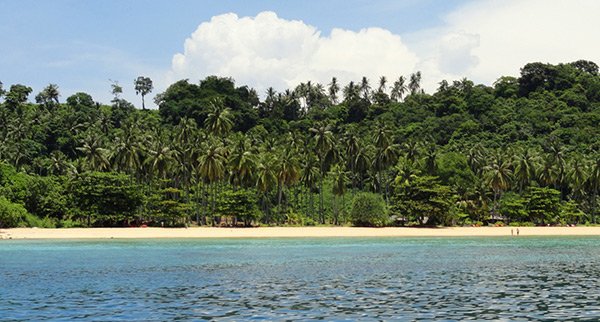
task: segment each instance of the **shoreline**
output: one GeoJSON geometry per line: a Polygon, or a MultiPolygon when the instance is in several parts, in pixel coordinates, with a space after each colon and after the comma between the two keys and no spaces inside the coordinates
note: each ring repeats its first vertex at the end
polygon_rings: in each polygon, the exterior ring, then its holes
{"type": "Polygon", "coordinates": [[[204,227],[182,228],[63,228],[55,229],[33,228],[20,228],[0,229],[0,239],[140,239],[158,239],[171,238],[175,239],[198,238],[280,238],[353,237],[490,237],[511,236],[511,229],[515,236],[518,228],[520,236],[600,236],[600,227],[582,227],[460,227],[426,228],[395,227],[379,228],[347,227],[269,227],[247,228],[222,228],[204,227]]]}

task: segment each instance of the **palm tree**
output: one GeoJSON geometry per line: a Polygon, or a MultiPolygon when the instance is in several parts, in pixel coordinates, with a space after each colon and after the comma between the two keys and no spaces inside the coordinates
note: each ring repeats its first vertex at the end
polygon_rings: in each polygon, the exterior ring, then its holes
{"type": "Polygon", "coordinates": [[[390,96],[393,101],[398,102],[402,100],[403,96],[407,90],[405,83],[406,82],[404,77],[400,76],[394,83],[391,92],[391,96],[390,96]]]}
{"type": "Polygon", "coordinates": [[[191,141],[195,134],[198,128],[195,120],[191,118],[182,117],[180,120],[175,130],[176,132],[178,142],[183,145],[188,145],[191,141]]]}
{"type": "Polygon", "coordinates": [[[277,183],[277,174],[273,166],[277,161],[274,156],[270,153],[266,152],[261,154],[256,168],[256,187],[259,192],[261,196],[262,204],[263,211],[265,215],[265,222],[269,224],[270,220],[269,204],[268,195],[269,193],[277,183]]]}
{"type": "Polygon", "coordinates": [[[206,130],[210,133],[214,135],[219,137],[224,138],[231,129],[232,129],[233,125],[231,110],[224,106],[222,98],[214,98],[210,104],[210,111],[204,123],[206,130]]]}
{"type": "Polygon", "coordinates": [[[363,99],[368,100],[369,100],[370,96],[371,88],[369,84],[369,80],[365,77],[363,75],[359,89],[362,94],[363,99]]]}
{"type": "Polygon", "coordinates": [[[339,85],[337,81],[336,77],[333,77],[328,89],[329,97],[332,104],[337,104],[338,97],[337,95],[340,89],[339,85]]]}
{"type": "Polygon", "coordinates": [[[387,78],[385,76],[381,76],[379,80],[378,92],[381,93],[385,93],[385,92],[387,88],[386,86],[387,82],[387,78]]]}
{"type": "Polygon", "coordinates": [[[519,193],[522,193],[523,189],[527,187],[532,179],[536,178],[536,157],[531,154],[530,153],[529,149],[524,149],[516,158],[516,165],[514,173],[516,183],[519,189],[519,193]]]}
{"type": "Polygon", "coordinates": [[[591,213],[592,221],[595,225],[596,221],[595,219],[598,197],[600,189],[600,157],[596,157],[596,160],[591,168],[591,170],[587,179],[586,184],[589,196],[590,196],[591,213]]]}
{"type": "Polygon", "coordinates": [[[539,172],[538,177],[538,181],[541,186],[547,187],[551,186],[555,186],[559,176],[557,169],[551,157],[545,157],[544,163],[539,172]]]}
{"type": "Polygon", "coordinates": [[[142,153],[143,149],[141,144],[139,131],[136,125],[132,125],[124,124],[122,129],[123,133],[115,139],[115,144],[112,153],[112,161],[114,166],[119,170],[132,175],[138,173],[141,167],[142,153]]]}
{"type": "MultiPolygon", "coordinates": [[[[388,200],[388,188],[389,184],[387,178],[382,178],[382,174],[387,168],[396,163],[398,156],[398,152],[399,148],[398,144],[393,144],[391,140],[391,134],[387,127],[383,122],[378,123],[375,133],[374,144],[376,149],[373,161],[373,169],[377,171],[379,184],[385,185],[385,191],[386,203],[388,200]]],[[[381,193],[381,185],[376,190],[381,193]]]]}
{"type": "Polygon", "coordinates": [[[360,149],[360,142],[358,137],[355,133],[353,129],[350,129],[345,132],[343,139],[343,143],[345,148],[345,153],[347,161],[347,166],[350,171],[352,175],[352,188],[355,189],[356,187],[356,182],[354,174],[356,173],[356,162],[357,162],[356,158],[358,153],[360,149]]]}
{"type": "Polygon", "coordinates": [[[585,182],[588,176],[586,169],[586,165],[580,156],[578,155],[573,158],[568,167],[570,170],[567,174],[567,179],[571,186],[572,194],[574,199],[579,202],[583,201],[585,193],[585,182]]]}
{"type": "MultiPolygon", "coordinates": [[[[212,193],[211,213],[214,214],[216,209],[217,183],[222,180],[225,174],[225,168],[226,158],[222,146],[215,141],[213,141],[208,144],[204,153],[200,155],[198,161],[199,173],[204,182],[210,186],[212,193]]],[[[217,224],[218,219],[213,216],[213,225],[217,224]]]]}
{"type": "Polygon", "coordinates": [[[55,84],[50,84],[42,90],[35,98],[38,104],[43,104],[46,108],[50,108],[59,105],[59,98],[60,94],[58,90],[58,86],[55,84]]]}
{"type": "Polygon", "coordinates": [[[345,204],[344,199],[344,195],[346,191],[346,185],[348,181],[347,173],[342,165],[338,164],[333,167],[332,171],[333,181],[333,186],[332,190],[334,198],[333,197],[334,220],[335,225],[340,225],[339,216],[339,210],[338,201],[337,199],[340,195],[342,199],[342,208],[345,204]]]}
{"type": "Polygon", "coordinates": [[[421,73],[422,72],[418,71],[417,72],[410,75],[410,79],[409,83],[407,87],[411,95],[414,95],[420,92],[421,73]]]}
{"type": "Polygon", "coordinates": [[[556,175],[557,175],[554,188],[561,192],[561,198],[565,200],[565,186],[566,172],[565,168],[566,162],[564,157],[564,153],[563,149],[558,140],[552,140],[549,147],[547,149],[549,160],[556,167],[557,171],[556,175]]]}
{"type": "Polygon", "coordinates": [[[242,135],[235,138],[232,150],[228,157],[228,161],[230,172],[230,183],[233,185],[234,189],[239,186],[246,187],[253,185],[253,179],[257,161],[255,156],[250,147],[250,143],[248,139],[242,135]]]}
{"type": "Polygon", "coordinates": [[[94,171],[102,171],[110,168],[110,165],[108,157],[109,149],[103,148],[103,144],[100,137],[96,134],[89,135],[81,141],[82,146],[75,148],[79,151],[82,152],[87,162],[88,168],[94,171]]]}
{"type": "MultiPolygon", "coordinates": [[[[280,214],[284,214],[284,210],[282,207],[282,197],[284,188],[289,187],[297,183],[300,177],[300,167],[294,151],[287,149],[283,149],[277,159],[276,172],[277,177],[278,199],[278,206],[280,209],[280,214]]],[[[287,201],[286,203],[286,209],[287,207],[287,201]]]]}
{"type": "Polygon", "coordinates": [[[485,165],[486,161],[484,147],[478,144],[469,149],[467,153],[467,162],[473,173],[480,177],[482,175],[485,165]]]}
{"type": "Polygon", "coordinates": [[[65,175],[72,165],[68,161],[67,157],[62,152],[58,151],[52,151],[49,156],[48,160],[47,169],[48,173],[52,175],[65,175]]]}
{"type": "Polygon", "coordinates": [[[152,145],[147,151],[147,157],[145,161],[149,173],[161,179],[167,179],[167,174],[173,164],[173,162],[176,158],[176,151],[171,148],[158,134],[156,138],[152,143],[152,145]]]}
{"type": "Polygon", "coordinates": [[[487,172],[488,183],[489,187],[493,190],[494,194],[494,214],[497,210],[497,202],[500,195],[503,191],[507,190],[510,186],[510,179],[512,174],[510,162],[504,161],[500,155],[499,155],[494,158],[494,159],[490,165],[485,167],[485,169],[487,172]]]}
{"type": "Polygon", "coordinates": [[[344,100],[345,102],[349,102],[354,101],[360,98],[360,87],[356,85],[352,80],[348,85],[344,87],[343,92],[344,100]]]}
{"type": "Polygon", "coordinates": [[[301,166],[301,172],[300,181],[306,190],[309,198],[308,203],[308,213],[310,217],[314,220],[314,212],[313,191],[315,190],[317,181],[319,178],[319,172],[318,163],[316,159],[312,153],[308,152],[303,154],[304,155],[303,162],[301,166]]]}
{"type": "Polygon", "coordinates": [[[315,145],[314,144],[315,151],[319,159],[320,167],[320,187],[319,191],[320,199],[320,206],[319,210],[321,223],[324,224],[325,218],[324,219],[323,183],[327,165],[332,161],[334,154],[334,141],[333,134],[328,125],[321,124],[309,129],[313,134],[315,145]]]}
{"type": "Polygon", "coordinates": [[[420,145],[417,141],[413,140],[409,140],[403,144],[406,160],[410,162],[411,164],[418,160],[419,155],[419,147],[420,145]]]}

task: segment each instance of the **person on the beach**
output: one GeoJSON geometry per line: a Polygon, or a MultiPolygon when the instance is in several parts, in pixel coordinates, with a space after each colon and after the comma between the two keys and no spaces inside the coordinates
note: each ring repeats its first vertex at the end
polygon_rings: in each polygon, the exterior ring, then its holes
{"type": "Polygon", "coordinates": [[[519,236],[519,230],[517,227],[516,231],[516,235],[519,236]]]}
{"type": "Polygon", "coordinates": [[[512,228],[511,231],[511,236],[514,236],[514,232],[512,228]]]}

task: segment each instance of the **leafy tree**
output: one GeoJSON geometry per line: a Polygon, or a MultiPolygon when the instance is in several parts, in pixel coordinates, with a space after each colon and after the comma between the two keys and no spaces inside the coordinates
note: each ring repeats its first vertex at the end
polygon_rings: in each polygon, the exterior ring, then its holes
{"type": "Polygon", "coordinates": [[[400,177],[395,178],[394,193],[392,197],[392,209],[396,215],[408,222],[417,222],[421,225],[431,225],[442,224],[449,225],[453,224],[453,218],[450,217],[449,211],[452,204],[452,193],[449,187],[440,184],[437,177],[427,176],[416,176],[409,180],[404,180],[400,177]]]}
{"type": "Polygon", "coordinates": [[[257,206],[256,193],[247,189],[241,189],[233,190],[227,189],[222,192],[217,205],[217,213],[223,216],[234,218],[233,224],[236,225],[238,220],[242,221],[246,227],[251,226],[253,221],[259,218],[259,212],[257,206]]]}
{"type": "Polygon", "coordinates": [[[160,222],[160,226],[180,226],[186,223],[186,215],[191,208],[189,204],[183,201],[182,194],[182,190],[171,187],[167,187],[161,189],[153,195],[151,202],[151,208],[155,220],[154,224],[156,225],[160,222]]]}
{"type": "Polygon", "coordinates": [[[0,196],[0,228],[7,228],[18,227],[25,219],[28,214],[26,210],[22,205],[11,202],[4,197],[5,196],[0,196]]]}
{"type": "Polygon", "coordinates": [[[372,193],[363,192],[355,195],[352,204],[350,215],[350,217],[354,226],[361,226],[378,227],[385,226],[389,221],[387,211],[384,200],[380,195],[372,193]]]}
{"type": "Polygon", "coordinates": [[[73,203],[78,209],[79,214],[87,218],[87,225],[97,225],[108,226],[123,225],[134,220],[136,211],[142,203],[142,195],[137,185],[133,184],[129,176],[122,174],[111,172],[104,173],[100,172],[89,172],[80,175],[72,179],[69,184],[69,192],[73,199],[73,203]]]}
{"type": "Polygon", "coordinates": [[[543,224],[556,223],[559,216],[561,208],[560,199],[560,192],[554,189],[545,187],[544,188],[534,187],[530,187],[527,193],[528,200],[527,209],[533,221],[539,224],[543,224]]]}
{"type": "Polygon", "coordinates": [[[502,196],[499,203],[500,203],[499,210],[500,214],[510,222],[523,222],[530,221],[531,219],[528,214],[527,207],[528,200],[524,199],[521,195],[513,193],[507,193],[502,196]]]}
{"type": "Polygon", "coordinates": [[[28,97],[32,93],[32,88],[24,85],[19,84],[11,85],[9,90],[5,95],[5,102],[7,106],[13,110],[18,110],[19,107],[26,102],[28,97]]]}
{"type": "Polygon", "coordinates": [[[136,92],[136,95],[141,95],[142,101],[142,109],[145,110],[145,102],[144,97],[148,94],[152,92],[153,88],[153,83],[151,79],[148,77],[140,76],[135,79],[134,83],[134,87],[136,92]]]}

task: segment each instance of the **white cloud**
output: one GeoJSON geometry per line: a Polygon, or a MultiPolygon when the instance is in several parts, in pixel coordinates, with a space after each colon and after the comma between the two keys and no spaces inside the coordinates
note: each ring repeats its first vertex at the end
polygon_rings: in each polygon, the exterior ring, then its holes
{"type": "Polygon", "coordinates": [[[457,77],[467,77],[479,82],[490,84],[499,77],[505,75],[518,75],[521,67],[530,62],[566,63],[581,59],[591,60],[600,63],[600,44],[595,40],[600,29],[600,19],[596,18],[600,10],[600,1],[589,0],[560,1],[556,0],[494,0],[490,1],[475,1],[453,12],[446,16],[446,25],[438,30],[439,38],[425,40],[439,47],[439,70],[457,77]],[[447,39],[451,39],[452,47],[447,47],[447,39]],[[451,35],[463,35],[457,37],[451,35]]]}
{"type": "Polygon", "coordinates": [[[260,91],[272,86],[279,90],[292,87],[309,80],[320,82],[326,84],[335,76],[343,83],[360,80],[361,76],[366,76],[374,82],[383,74],[391,80],[414,71],[418,60],[417,56],[408,49],[399,36],[380,28],[368,28],[357,32],[334,28],[328,36],[323,36],[316,28],[299,21],[282,19],[272,12],[263,12],[254,17],[240,17],[231,13],[213,17],[209,22],[203,22],[185,43],[183,53],[178,53],[173,57],[169,80],[174,81],[182,78],[201,79],[209,75],[231,76],[240,84],[247,84],[256,88],[260,91]]]}
{"type": "Polygon", "coordinates": [[[336,28],[328,35],[323,35],[314,27],[297,20],[282,19],[272,12],[263,12],[254,17],[240,17],[231,13],[213,17],[210,21],[202,23],[185,43],[183,52],[174,55],[167,81],[171,82],[187,77],[195,81],[210,75],[231,76],[240,84],[246,84],[256,88],[262,94],[267,87],[272,86],[279,90],[293,87],[302,82],[309,80],[327,84],[334,75],[344,84],[351,80],[357,81],[365,75],[375,84],[380,75],[386,75],[389,80],[421,70],[423,75],[423,87],[431,93],[442,79],[452,80],[466,77],[480,83],[491,84],[502,75],[519,75],[519,68],[527,63],[537,61],[557,63],[586,59],[600,63],[600,42],[596,41],[600,23],[596,16],[600,11],[600,1],[592,0],[561,1],[557,0],[490,0],[469,2],[445,16],[443,25],[434,28],[400,36],[380,28],[370,28],[354,31],[336,28]]]}

